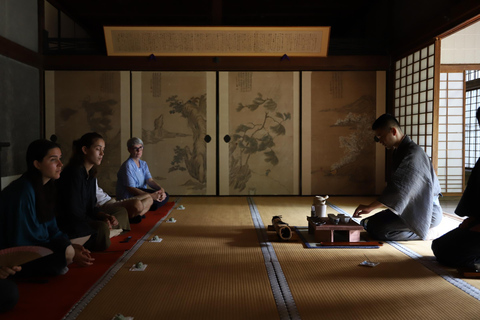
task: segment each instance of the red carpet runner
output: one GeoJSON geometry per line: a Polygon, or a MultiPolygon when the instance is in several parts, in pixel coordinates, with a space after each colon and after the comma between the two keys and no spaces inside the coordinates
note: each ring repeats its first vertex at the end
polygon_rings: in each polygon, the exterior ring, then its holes
{"type": "Polygon", "coordinates": [[[95,259],[94,265],[89,267],[79,267],[74,263],[69,266],[69,271],[64,275],[54,277],[35,279],[39,283],[25,282],[18,282],[20,298],[18,303],[12,311],[6,313],[0,314],[0,319],[18,320],[33,319],[47,319],[51,320],[62,319],[77,302],[102,276],[118,259],[149,231],[161,219],[166,216],[175,203],[169,201],[166,205],[153,212],[148,212],[140,224],[131,224],[131,231],[111,239],[111,246],[107,251],[101,252],[97,252],[92,254],[95,259]],[[128,243],[119,243],[128,236],[132,237],[128,243]]]}

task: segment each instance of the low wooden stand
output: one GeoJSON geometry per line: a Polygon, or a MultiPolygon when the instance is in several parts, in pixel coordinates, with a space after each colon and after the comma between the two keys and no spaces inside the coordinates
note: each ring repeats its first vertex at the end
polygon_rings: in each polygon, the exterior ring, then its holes
{"type": "Polygon", "coordinates": [[[364,228],[352,219],[347,223],[334,224],[327,218],[307,217],[308,225],[308,234],[314,234],[314,238],[316,242],[334,242],[334,231],[348,231],[348,242],[360,242],[360,232],[364,230],[364,228]],[[316,225],[315,221],[320,221],[318,220],[327,222],[324,224],[316,225]]]}

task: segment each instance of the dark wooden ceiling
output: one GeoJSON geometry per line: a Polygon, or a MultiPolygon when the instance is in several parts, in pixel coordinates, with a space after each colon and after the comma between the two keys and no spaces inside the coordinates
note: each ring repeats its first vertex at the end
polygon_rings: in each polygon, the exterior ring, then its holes
{"type": "Polygon", "coordinates": [[[305,0],[245,0],[239,1],[225,0],[85,0],[47,0],[55,7],[65,13],[86,30],[95,41],[101,51],[105,50],[104,45],[103,26],[254,26],[331,26],[331,33],[329,55],[394,55],[427,41],[465,21],[472,18],[480,13],[480,1],[476,0],[305,0]]]}

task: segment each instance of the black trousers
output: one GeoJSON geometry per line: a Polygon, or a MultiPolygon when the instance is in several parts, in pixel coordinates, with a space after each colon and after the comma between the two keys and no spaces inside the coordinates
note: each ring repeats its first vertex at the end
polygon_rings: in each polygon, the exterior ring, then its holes
{"type": "Polygon", "coordinates": [[[450,267],[460,268],[477,269],[480,264],[480,232],[470,231],[469,229],[461,228],[457,228],[436,239],[432,243],[432,251],[439,262],[450,267]]]}
{"type": "Polygon", "coordinates": [[[19,297],[18,287],[17,287],[16,283],[9,279],[0,279],[0,313],[5,312],[13,308],[17,304],[19,297]]]}

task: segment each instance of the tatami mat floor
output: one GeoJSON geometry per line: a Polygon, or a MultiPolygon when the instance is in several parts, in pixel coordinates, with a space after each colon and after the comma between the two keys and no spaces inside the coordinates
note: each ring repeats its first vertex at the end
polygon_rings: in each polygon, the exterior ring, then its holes
{"type": "MultiPolygon", "coordinates": [[[[306,216],[310,215],[312,197],[181,197],[178,203],[185,206],[185,210],[173,210],[170,216],[176,219],[176,223],[162,223],[150,236],[157,235],[164,240],[160,243],[151,243],[146,240],[132,256],[126,259],[120,269],[78,315],[77,319],[110,319],[117,313],[134,316],[135,320],[148,319],[411,319],[477,319],[480,303],[477,298],[459,289],[419,262],[387,243],[378,249],[305,249],[297,235],[287,242],[279,242],[274,232],[268,234],[268,243],[261,242],[252,220],[256,210],[266,229],[273,216],[279,215],[291,226],[307,226],[306,216]],[[268,245],[273,246],[276,257],[269,257],[279,263],[298,316],[283,317],[273,293],[276,286],[266,267],[273,261],[266,261],[262,251],[268,245]],[[133,272],[128,269],[139,260],[148,265],[144,272],[133,272]],[[371,268],[358,266],[365,259],[380,262],[378,266],[371,268]]],[[[336,197],[328,200],[350,215],[359,203],[367,203],[373,199],[361,197],[336,197]]],[[[404,245],[428,257],[429,241],[414,241],[404,245]]],[[[471,280],[473,285],[479,287],[480,280],[471,280]]]]}

